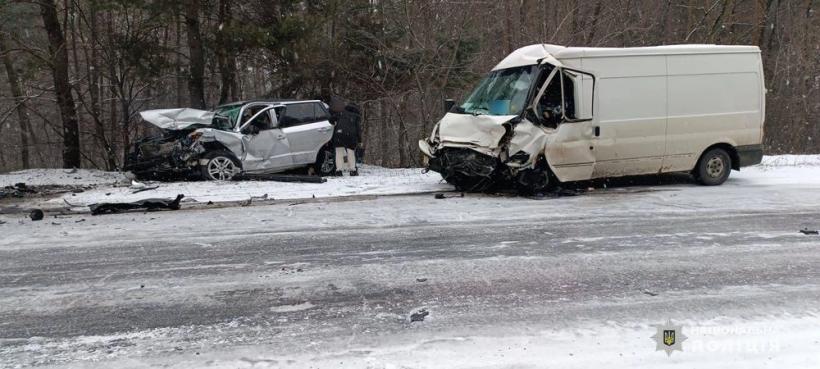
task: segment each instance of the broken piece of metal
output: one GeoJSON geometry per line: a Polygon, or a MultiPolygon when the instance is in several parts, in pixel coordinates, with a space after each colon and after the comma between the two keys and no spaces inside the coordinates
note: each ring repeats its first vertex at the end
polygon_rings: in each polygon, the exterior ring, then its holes
{"type": "Polygon", "coordinates": [[[324,183],[328,180],[320,176],[311,175],[271,174],[249,174],[245,173],[235,178],[239,180],[259,180],[266,181],[289,182],[314,183],[324,183]]]}
{"type": "Polygon", "coordinates": [[[161,210],[165,209],[170,210],[180,210],[180,202],[184,196],[183,194],[179,194],[175,199],[146,199],[133,202],[109,203],[99,203],[89,205],[92,215],[111,214],[125,211],[141,209],[151,211],[161,210]]]}

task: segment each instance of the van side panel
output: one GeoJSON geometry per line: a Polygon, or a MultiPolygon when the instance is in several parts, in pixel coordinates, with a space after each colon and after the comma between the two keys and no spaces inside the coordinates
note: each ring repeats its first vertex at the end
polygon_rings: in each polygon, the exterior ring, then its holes
{"type": "Polygon", "coordinates": [[[660,170],[665,151],[667,118],[666,85],[666,57],[662,55],[649,55],[645,56],[622,56],[582,58],[582,68],[596,75],[598,82],[596,86],[597,106],[595,117],[600,130],[600,136],[594,137],[591,143],[595,156],[594,178],[654,173],[660,170]]]}
{"type": "Polygon", "coordinates": [[[727,143],[733,146],[759,145],[762,137],[762,89],[759,53],[725,53],[721,54],[667,55],[668,77],[668,113],[666,156],[663,163],[663,172],[688,171],[694,168],[700,156],[706,148],[717,143],[727,143]]]}

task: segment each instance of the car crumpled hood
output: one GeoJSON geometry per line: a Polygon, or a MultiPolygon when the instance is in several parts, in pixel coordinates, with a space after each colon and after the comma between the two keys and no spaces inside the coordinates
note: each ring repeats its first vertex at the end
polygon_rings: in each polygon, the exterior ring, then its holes
{"type": "Polygon", "coordinates": [[[453,143],[459,146],[474,146],[486,149],[493,150],[497,149],[500,141],[506,132],[503,124],[516,117],[514,115],[496,116],[447,113],[440,121],[438,127],[439,140],[444,147],[449,143],[453,143]]]}
{"type": "Polygon", "coordinates": [[[193,125],[204,126],[211,126],[215,112],[186,108],[178,108],[176,109],[163,109],[151,110],[140,112],[142,119],[160,128],[170,130],[180,130],[188,128],[193,125]]]}

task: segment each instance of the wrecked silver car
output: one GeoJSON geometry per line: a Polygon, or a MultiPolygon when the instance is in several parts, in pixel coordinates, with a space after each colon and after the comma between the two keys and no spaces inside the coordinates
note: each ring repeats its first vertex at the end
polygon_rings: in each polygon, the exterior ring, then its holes
{"type": "Polygon", "coordinates": [[[135,143],[133,151],[128,156],[125,169],[140,177],[160,177],[191,176],[209,180],[230,180],[241,174],[259,174],[274,173],[305,167],[321,176],[334,172],[333,150],[329,145],[333,132],[330,115],[325,104],[317,100],[301,101],[254,101],[233,103],[221,106],[212,111],[205,111],[193,109],[165,109],[144,111],[140,113],[143,120],[161,129],[162,135],[143,139],[135,143]]]}

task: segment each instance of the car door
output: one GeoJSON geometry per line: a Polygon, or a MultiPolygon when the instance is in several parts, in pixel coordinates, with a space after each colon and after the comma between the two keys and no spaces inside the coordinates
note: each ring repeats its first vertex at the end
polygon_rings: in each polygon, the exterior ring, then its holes
{"type": "Polygon", "coordinates": [[[594,136],[593,99],[595,84],[593,75],[579,71],[572,72],[557,61],[551,61],[554,67],[542,85],[531,106],[537,114],[543,125],[554,130],[547,138],[545,146],[545,155],[550,168],[559,180],[564,181],[588,180],[592,175],[595,163],[594,151],[590,144],[594,136]],[[560,109],[544,109],[544,105],[555,105],[560,104],[560,109]],[[544,121],[548,116],[542,116],[545,111],[553,111],[549,116],[550,120],[544,121]]]}
{"type": "Polygon", "coordinates": [[[290,151],[294,165],[301,165],[310,164],[316,161],[319,150],[331,139],[333,132],[333,126],[329,123],[330,115],[321,103],[322,102],[308,102],[287,104],[281,114],[280,126],[289,143],[290,151]]]}
{"type": "Polygon", "coordinates": [[[241,159],[244,171],[249,172],[269,172],[289,169],[294,166],[290,153],[290,146],[287,137],[275,123],[276,122],[274,110],[270,109],[259,114],[251,121],[246,123],[242,129],[242,140],[244,148],[244,154],[241,159]],[[257,122],[256,129],[251,128],[257,122]]]}

